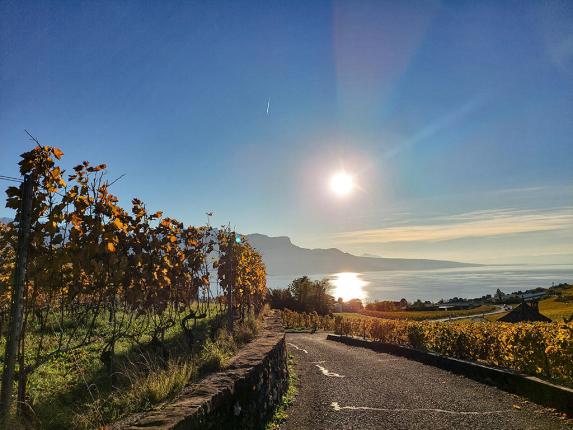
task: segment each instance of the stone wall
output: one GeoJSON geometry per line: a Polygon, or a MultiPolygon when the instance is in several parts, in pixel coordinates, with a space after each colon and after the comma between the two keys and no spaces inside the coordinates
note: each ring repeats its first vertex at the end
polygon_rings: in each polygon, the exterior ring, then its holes
{"type": "Polygon", "coordinates": [[[175,400],[149,412],[132,417],[122,422],[118,428],[133,430],[166,429],[186,430],[191,429],[257,429],[262,427],[265,421],[286,391],[288,382],[287,354],[283,327],[279,313],[276,312],[265,318],[264,327],[259,336],[241,350],[225,370],[208,376],[197,384],[186,387],[175,400]]]}

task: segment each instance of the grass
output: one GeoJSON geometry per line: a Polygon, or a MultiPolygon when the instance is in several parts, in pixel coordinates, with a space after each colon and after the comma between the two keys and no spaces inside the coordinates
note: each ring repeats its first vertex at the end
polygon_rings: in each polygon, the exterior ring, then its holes
{"type": "Polygon", "coordinates": [[[156,367],[142,374],[136,371],[130,379],[130,384],[127,389],[115,391],[103,401],[103,409],[98,401],[86,411],[75,415],[74,423],[77,428],[94,429],[93,422],[102,424],[110,421],[110,416],[115,420],[132,412],[148,410],[154,405],[173,397],[185,387],[188,383],[213,372],[226,368],[230,360],[244,344],[250,342],[256,335],[260,329],[260,321],[252,318],[237,326],[231,336],[225,329],[216,331],[214,339],[207,337],[202,346],[200,353],[195,358],[191,355],[171,361],[164,367],[156,367]]]}
{"type": "Polygon", "coordinates": [[[238,349],[238,343],[234,337],[228,335],[227,331],[221,331],[215,340],[207,339],[203,347],[203,349],[199,357],[198,365],[202,373],[207,373],[219,370],[225,368],[230,360],[238,349]]]}
{"type": "MultiPolygon", "coordinates": [[[[164,346],[169,358],[165,360],[158,350],[149,345],[149,339],[144,337],[138,345],[127,339],[119,340],[116,345],[114,357],[114,379],[110,378],[108,370],[100,358],[100,352],[103,345],[103,338],[86,347],[58,355],[31,374],[28,383],[29,407],[31,418],[29,423],[31,427],[43,429],[73,428],[86,429],[93,428],[114,420],[127,413],[145,409],[169,396],[182,381],[176,382],[177,374],[182,379],[192,374],[190,368],[197,366],[191,360],[192,352],[179,326],[175,325],[165,333],[164,346]],[[168,372],[174,373],[174,379],[166,379],[168,372]]],[[[196,348],[201,348],[217,316],[213,314],[209,318],[198,321],[194,331],[197,336],[196,348]]],[[[46,350],[56,349],[52,344],[56,335],[46,337],[46,350]]],[[[37,333],[30,332],[28,341],[33,344],[37,338],[37,333]]]]}
{"type": "Polygon", "coordinates": [[[558,301],[558,297],[553,297],[542,300],[539,303],[539,309],[542,314],[550,318],[554,321],[562,321],[566,318],[571,318],[573,315],[573,287],[571,287],[565,291],[563,295],[568,297],[562,301],[558,301]]]}
{"type": "MultiPolygon", "coordinates": [[[[508,314],[508,312],[504,312],[500,313],[491,315],[484,316],[485,320],[492,322],[496,321],[500,318],[508,314]]],[[[465,321],[467,320],[462,320],[465,321]]]]}
{"type": "Polygon", "coordinates": [[[490,305],[483,305],[472,309],[444,311],[367,311],[363,313],[338,313],[334,314],[350,318],[355,318],[367,316],[388,319],[418,320],[416,321],[455,317],[477,315],[493,311],[497,307],[490,305]]]}
{"type": "Polygon", "coordinates": [[[88,429],[120,418],[127,413],[139,411],[148,410],[154,405],[172,397],[180,391],[196,374],[196,367],[190,361],[170,361],[165,368],[157,368],[152,370],[146,375],[134,373],[131,377],[131,384],[123,390],[118,390],[105,397],[96,397],[92,402],[85,404],[83,410],[74,414],[71,421],[74,428],[83,429],[88,429]]]}
{"type": "MultiPolygon", "coordinates": [[[[108,371],[100,358],[103,337],[92,344],[77,350],[57,355],[28,376],[28,403],[26,418],[9,428],[29,428],[50,430],[66,428],[89,429],[97,428],[133,412],[148,410],[156,404],[173,397],[188,383],[196,380],[208,373],[224,368],[240,347],[255,337],[261,322],[253,317],[236,327],[232,335],[221,329],[221,317],[214,311],[207,318],[197,321],[193,329],[194,341],[192,346],[177,323],[166,332],[163,344],[164,349],[158,349],[144,337],[137,344],[127,338],[117,342],[114,357],[114,379],[110,378],[108,371]]],[[[57,340],[57,331],[44,338],[46,351],[53,349],[57,340]]],[[[33,346],[39,335],[30,329],[26,340],[33,346]]],[[[32,362],[32,353],[36,349],[30,348],[28,361],[32,362]]],[[[3,357],[4,343],[0,347],[0,357],[3,357]]]]}
{"type": "Polygon", "coordinates": [[[298,379],[295,368],[296,363],[294,355],[288,354],[288,368],[289,374],[288,387],[287,391],[283,396],[280,403],[275,410],[272,417],[267,423],[264,430],[278,430],[281,424],[285,422],[288,417],[288,408],[293,404],[298,392],[298,379]]]}

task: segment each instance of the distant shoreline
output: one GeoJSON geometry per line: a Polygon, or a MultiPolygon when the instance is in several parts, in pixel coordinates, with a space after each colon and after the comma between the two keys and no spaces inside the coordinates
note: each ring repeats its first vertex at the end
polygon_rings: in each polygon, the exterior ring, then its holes
{"type": "MultiPolygon", "coordinates": [[[[573,283],[573,264],[547,265],[485,265],[477,267],[460,267],[444,269],[410,270],[392,270],[361,272],[357,272],[359,280],[365,282],[361,287],[363,294],[360,298],[366,301],[379,300],[399,300],[403,298],[413,301],[417,299],[436,301],[455,297],[470,298],[480,297],[489,294],[493,295],[498,288],[504,293],[541,287],[548,288],[554,283],[573,283]]],[[[285,288],[293,279],[302,275],[307,275],[313,279],[329,278],[333,280],[335,273],[305,273],[297,274],[267,275],[267,285],[271,288],[285,288]]]]}

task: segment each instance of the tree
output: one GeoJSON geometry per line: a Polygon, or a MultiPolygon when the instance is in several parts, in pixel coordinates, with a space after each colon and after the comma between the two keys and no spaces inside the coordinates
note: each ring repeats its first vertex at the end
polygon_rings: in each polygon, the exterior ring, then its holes
{"type": "Polygon", "coordinates": [[[357,298],[355,298],[346,302],[344,307],[345,311],[347,308],[349,312],[359,312],[363,310],[363,305],[361,300],[357,298]]]}
{"type": "Polygon", "coordinates": [[[419,299],[417,299],[412,305],[413,308],[422,308],[424,307],[424,303],[419,299]]]}
{"type": "Polygon", "coordinates": [[[381,311],[394,311],[396,310],[396,306],[394,302],[390,301],[375,301],[375,302],[367,304],[366,309],[370,310],[381,311]]]}
{"type": "Polygon", "coordinates": [[[288,309],[300,312],[315,312],[321,315],[333,313],[335,300],[328,292],[331,288],[328,279],[313,281],[307,276],[303,276],[292,281],[287,289],[276,289],[269,292],[268,298],[273,308],[280,309],[288,309]]]}
{"type": "Polygon", "coordinates": [[[268,294],[267,299],[273,309],[287,309],[294,310],[296,307],[295,302],[289,289],[285,288],[283,289],[275,289],[269,290],[268,294]]]}
{"type": "Polygon", "coordinates": [[[289,286],[292,295],[298,309],[295,309],[302,312],[311,312],[315,311],[319,314],[324,315],[332,313],[334,304],[334,298],[327,293],[330,288],[328,279],[313,281],[307,276],[303,276],[294,280],[289,286]]]}

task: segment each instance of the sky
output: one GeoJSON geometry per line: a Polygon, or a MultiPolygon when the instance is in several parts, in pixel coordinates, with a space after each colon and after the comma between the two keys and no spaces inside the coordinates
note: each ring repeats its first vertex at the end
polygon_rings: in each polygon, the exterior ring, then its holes
{"type": "MultiPolygon", "coordinates": [[[[33,147],[24,129],[44,143],[64,150],[63,164],[68,169],[84,160],[107,164],[110,181],[125,173],[112,189],[127,209],[133,196],[143,199],[148,207],[192,225],[205,224],[207,211],[213,211],[212,224],[230,224],[241,232],[288,236],[298,245],[309,247],[336,247],[348,252],[389,257],[430,258],[487,263],[573,263],[573,3],[569,1],[397,2],[369,1],[211,1],[33,2],[4,0],[0,2],[0,174],[16,176],[19,154],[33,147]],[[357,189],[341,199],[329,190],[329,178],[341,169],[353,176],[357,189]]],[[[14,215],[2,206],[0,216],[14,215]]]]}

